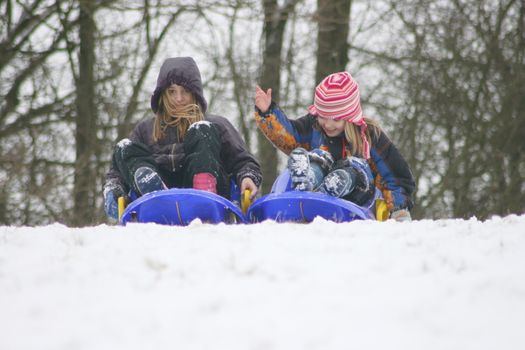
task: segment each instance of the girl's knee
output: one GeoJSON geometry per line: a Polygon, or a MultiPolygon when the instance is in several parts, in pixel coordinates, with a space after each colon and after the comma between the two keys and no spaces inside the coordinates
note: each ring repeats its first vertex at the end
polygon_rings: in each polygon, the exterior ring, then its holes
{"type": "Polygon", "coordinates": [[[123,154],[126,149],[130,147],[133,143],[129,138],[125,138],[121,140],[115,145],[114,150],[113,149],[114,154],[119,155],[123,154]]]}
{"type": "Polygon", "coordinates": [[[186,154],[197,152],[204,150],[211,150],[212,153],[220,153],[221,141],[220,133],[215,125],[207,121],[200,121],[191,125],[185,135],[183,143],[186,154]]]}
{"type": "Polygon", "coordinates": [[[200,134],[204,135],[208,134],[214,130],[215,130],[215,128],[213,124],[208,121],[202,120],[191,124],[187,131],[186,136],[191,135],[196,135],[200,134]]]}

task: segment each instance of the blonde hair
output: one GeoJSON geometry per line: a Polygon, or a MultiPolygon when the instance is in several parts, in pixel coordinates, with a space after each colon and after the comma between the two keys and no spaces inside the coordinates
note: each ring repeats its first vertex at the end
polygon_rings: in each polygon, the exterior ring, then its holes
{"type": "Polygon", "coordinates": [[[156,114],[153,131],[153,138],[154,142],[157,142],[165,137],[165,130],[169,127],[176,127],[179,139],[179,141],[182,141],[189,127],[194,123],[203,120],[204,116],[201,108],[196,102],[195,96],[192,93],[192,103],[182,107],[177,107],[170,98],[168,92],[167,88],[161,95],[159,99],[159,108],[156,114]]]}
{"type": "MultiPolygon", "coordinates": [[[[345,123],[344,132],[347,143],[352,145],[352,155],[364,156],[363,140],[361,136],[361,127],[349,122],[345,123]]],[[[369,118],[365,117],[364,120],[368,126],[366,132],[366,137],[370,145],[372,145],[371,134],[375,137],[379,136],[381,133],[381,129],[378,122],[369,118]]]]}

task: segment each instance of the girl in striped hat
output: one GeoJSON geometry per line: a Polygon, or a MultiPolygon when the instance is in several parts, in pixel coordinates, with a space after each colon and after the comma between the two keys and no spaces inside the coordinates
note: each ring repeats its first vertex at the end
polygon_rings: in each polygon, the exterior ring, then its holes
{"type": "Polygon", "coordinates": [[[412,195],[415,188],[415,183],[408,164],[388,137],[376,122],[363,116],[360,101],[359,86],[348,72],[339,72],[328,76],[315,88],[314,103],[308,109],[308,114],[295,120],[289,119],[276,103],[272,101],[271,89],[265,91],[256,85],[255,102],[256,111],[255,118],[260,129],[274,145],[289,156],[287,165],[291,175],[293,189],[316,191],[349,200],[359,205],[365,205],[373,199],[376,186],[380,189],[391,213],[391,217],[398,220],[410,220],[410,210],[413,206],[412,195]]]}

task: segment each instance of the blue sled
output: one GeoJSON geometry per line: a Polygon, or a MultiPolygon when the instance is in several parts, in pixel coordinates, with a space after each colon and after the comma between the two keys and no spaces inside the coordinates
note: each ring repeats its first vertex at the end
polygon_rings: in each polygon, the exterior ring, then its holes
{"type": "MultiPolygon", "coordinates": [[[[145,195],[131,202],[125,210],[119,222],[124,225],[131,222],[186,226],[197,218],[203,222],[212,224],[223,223],[231,224],[240,223],[255,223],[267,220],[273,220],[279,222],[312,222],[316,216],[336,222],[346,222],[356,220],[375,220],[375,198],[364,206],[359,206],[349,201],[319,193],[295,191],[290,189],[290,173],[286,170],[275,180],[271,193],[256,200],[250,207],[245,217],[237,204],[241,201],[238,187],[232,181],[231,192],[232,201],[213,193],[192,189],[172,189],[153,192],[145,195]]],[[[381,198],[380,192],[376,190],[376,198],[381,198]]]]}
{"type": "Polygon", "coordinates": [[[183,226],[187,225],[192,221],[197,218],[206,223],[246,223],[245,217],[237,206],[228,200],[216,194],[204,191],[192,189],[181,189],[173,188],[173,189],[158,191],[147,194],[137,199],[128,205],[123,214],[120,222],[124,225],[131,222],[148,223],[154,223],[168,225],[178,225],[183,226]]]}
{"type": "MultiPolygon", "coordinates": [[[[375,198],[365,206],[359,206],[349,201],[315,192],[304,192],[291,190],[289,173],[286,169],[275,181],[270,194],[262,197],[255,201],[250,207],[247,213],[247,221],[254,223],[266,220],[273,220],[279,222],[300,222],[304,223],[313,221],[315,217],[321,217],[325,219],[337,222],[346,222],[356,220],[375,220],[375,198]]],[[[376,198],[381,195],[376,191],[376,198]]]]}

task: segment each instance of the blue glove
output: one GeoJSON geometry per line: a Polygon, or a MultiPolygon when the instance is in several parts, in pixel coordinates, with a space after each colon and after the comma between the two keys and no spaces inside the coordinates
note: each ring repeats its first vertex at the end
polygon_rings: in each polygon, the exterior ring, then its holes
{"type": "Polygon", "coordinates": [[[112,191],[107,191],[109,192],[105,193],[104,200],[105,200],[104,205],[105,212],[108,217],[113,219],[118,220],[118,200],[115,196],[112,191]]]}
{"type": "Polygon", "coordinates": [[[104,197],[104,208],[105,212],[108,217],[113,219],[118,220],[118,197],[126,196],[124,191],[121,186],[111,181],[109,181],[104,187],[103,195],[104,197]]]}

